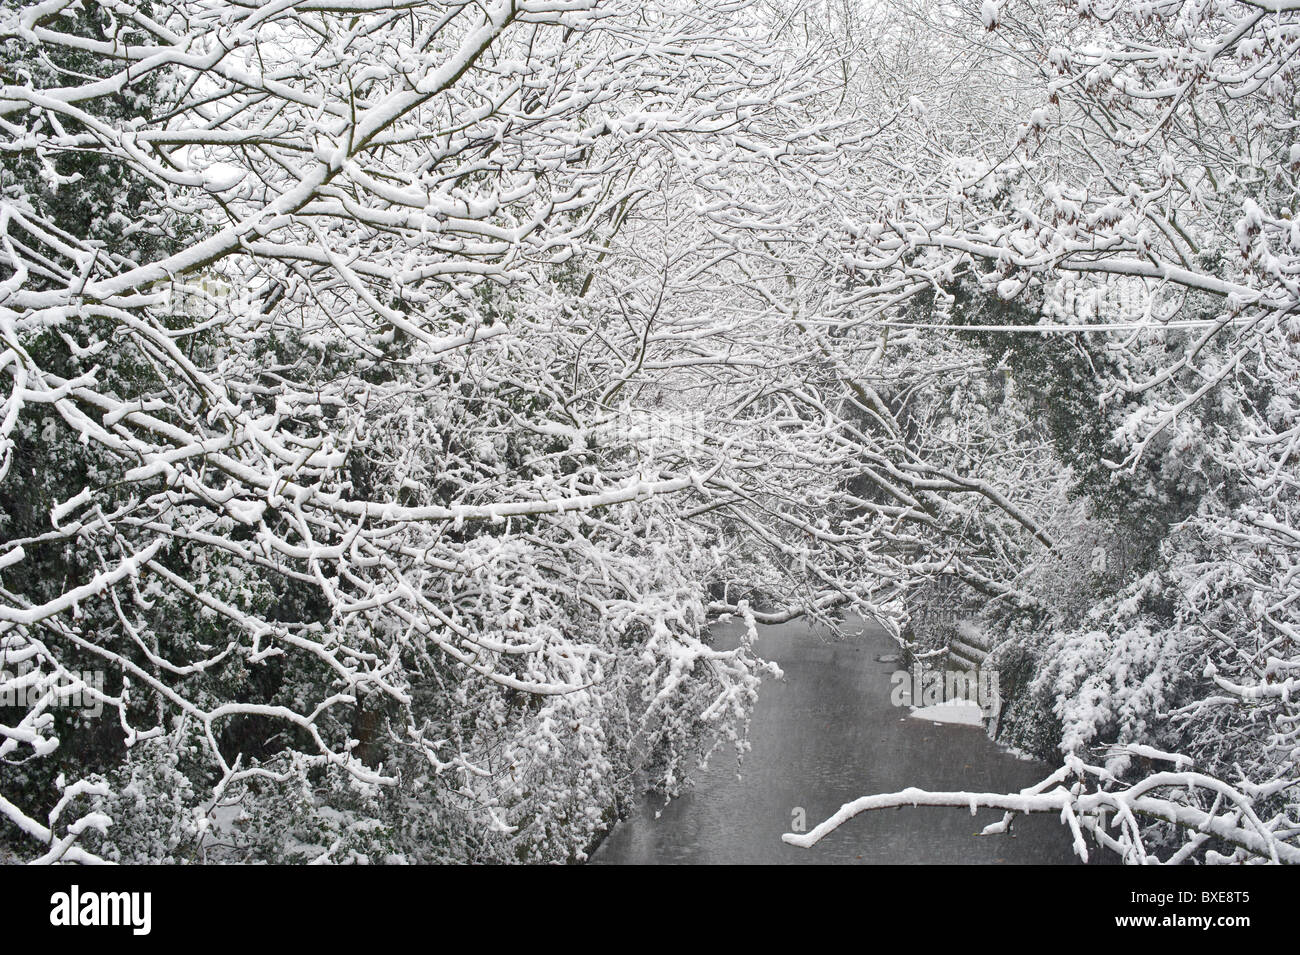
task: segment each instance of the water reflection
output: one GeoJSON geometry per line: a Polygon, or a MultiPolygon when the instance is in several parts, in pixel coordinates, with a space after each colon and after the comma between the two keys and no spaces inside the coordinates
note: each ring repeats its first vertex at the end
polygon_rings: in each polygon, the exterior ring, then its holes
{"type": "MultiPolygon", "coordinates": [[[[1010,834],[980,837],[974,834],[1001,814],[983,809],[974,817],[964,810],[911,808],[863,814],[808,851],[786,846],[779,836],[790,829],[795,806],[806,810],[809,828],[855,797],[913,786],[932,789],[1014,791],[1039,781],[1049,768],[1011,756],[989,740],[981,728],[917,720],[890,704],[890,675],[900,664],[880,660],[897,652],[894,644],[879,628],[867,627],[859,638],[831,643],[803,622],[760,629],[759,651],[780,664],[786,675],[785,682],[768,681],[762,689],[751,729],[752,750],[739,768],[731,750],[717,754],[708,769],[696,773],[694,788],[665,807],[660,800],[646,799],[631,816],[619,824],[594,855],[593,863],[876,863],[909,864],[996,863],[1073,863],[1067,833],[1054,816],[1019,817],[1010,834]]],[[[735,628],[721,631],[723,640],[735,633],[735,628]]]]}

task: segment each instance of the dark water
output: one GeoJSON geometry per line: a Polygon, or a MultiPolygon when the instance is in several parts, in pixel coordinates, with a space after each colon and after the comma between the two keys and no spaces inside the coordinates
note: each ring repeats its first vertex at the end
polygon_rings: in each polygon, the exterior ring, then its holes
{"type": "Polygon", "coordinates": [[[695,786],[667,806],[650,796],[611,833],[592,858],[596,864],[679,863],[1070,864],[1078,861],[1071,853],[1068,831],[1054,815],[1019,816],[1008,834],[977,836],[979,829],[1001,818],[1001,812],[918,807],[863,813],[808,850],[782,844],[780,834],[790,831],[795,807],[806,809],[808,829],[859,796],[916,786],[928,789],[1013,792],[1044,779],[1051,767],[1018,759],[989,740],[981,727],[933,723],[916,719],[890,703],[891,675],[901,664],[878,659],[898,650],[886,633],[871,625],[859,637],[828,643],[824,635],[799,622],[760,629],[759,652],[783,668],[786,681],[765,680],[751,727],[752,750],[739,768],[732,749],[717,752],[708,768],[695,774],[695,786]]]}

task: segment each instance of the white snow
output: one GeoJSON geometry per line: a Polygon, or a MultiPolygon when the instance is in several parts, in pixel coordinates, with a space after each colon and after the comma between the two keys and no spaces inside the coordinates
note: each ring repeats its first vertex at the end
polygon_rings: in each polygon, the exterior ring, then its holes
{"type": "Polygon", "coordinates": [[[913,709],[910,715],[915,718],[932,721],[937,724],[947,724],[981,726],[985,717],[978,703],[966,700],[952,700],[937,704],[913,709]]]}

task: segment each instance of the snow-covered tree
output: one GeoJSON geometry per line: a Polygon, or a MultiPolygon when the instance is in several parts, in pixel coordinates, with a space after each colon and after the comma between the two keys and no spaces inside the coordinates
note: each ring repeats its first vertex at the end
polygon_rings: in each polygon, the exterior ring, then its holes
{"type": "Polygon", "coordinates": [[[40,860],[577,860],[642,784],[678,791],[699,753],[722,741],[745,751],[745,719],[764,671],[753,624],[850,611],[877,617],[914,642],[930,609],[973,616],[999,637],[993,660],[1020,675],[999,733],[1066,762],[1035,794],[938,794],[902,800],[1063,812],[1077,833],[1131,858],[1294,859],[1297,835],[1296,464],[1300,326],[1296,325],[1295,11],[1238,0],[877,4],[711,0],[291,0],[266,6],[213,0],[0,2],[0,682],[0,803],[8,852],[40,860]],[[723,614],[750,624],[738,646],[715,646],[708,625],[723,614]]]}
{"type": "MultiPolygon", "coordinates": [[[[1,620],[6,687],[22,692],[3,720],[4,814],[43,859],[150,858],[371,858],[423,851],[434,857],[564,858],[579,855],[644,770],[672,789],[700,724],[737,738],[761,667],[748,645],[715,650],[705,636],[711,584],[728,610],[749,613],[719,574],[731,530],[811,478],[785,434],[779,385],[738,376],[761,363],[753,324],[733,343],[734,316],[716,317],[715,249],[784,228],[794,189],[837,163],[837,127],[820,118],[821,62],[734,3],[531,2],[378,4],[301,2],[282,4],[54,2],[4,5],[2,283],[4,525],[1,620]],[[116,841],[133,800],[162,790],[172,805],[116,841]],[[72,689],[92,694],[108,716],[90,723],[59,708],[72,689]],[[784,204],[762,209],[739,183],[784,185],[784,204]],[[764,439],[778,447],[771,462],[752,457],[764,439]],[[775,476],[750,482],[758,462],[775,476]]],[[[802,567],[815,585],[795,606],[854,598],[853,575],[802,567]]],[[[790,544],[777,534],[757,547],[775,554],[765,585],[790,593],[790,544]]]]}
{"type": "Polygon", "coordinates": [[[1235,1],[1152,3],[941,4],[931,15],[933,41],[1006,80],[1005,96],[987,99],[963,136],[918,121],[906,179],[875,179],[846,243],[846,267],[877,275],[863,300],[888,305],[901,275],[933,284],[936,307],[922,319],[881,308],[879,318],[908,328],[970,327],[958,339],[978,344],[1040,408],[1034,433],[1066,467],[1082,509],[1061,528],[1049,520],[1058,541],[1017,584],[1034,597],[1024,611],[986,604],[983,613],[1004,639],[993,660],[1014,667],[1021,652],[1031,657],[1017,717],[1042,749],[1064,750],[1066,767],[1031,795],[927,794],[864,799],[798,843],[809,843],[863,808],[916,802],[1062,812],[1084,850],[1083,832],[1134,862],[1150,858],[1295,861],[1300,780],[1293,694],[1297,669],[1294,496],[1296,359],[1295,199],[1295,10],[1235,1]],[[1102,563],[1074,560],[1081,546],[1101,555],[1102,563]]]}

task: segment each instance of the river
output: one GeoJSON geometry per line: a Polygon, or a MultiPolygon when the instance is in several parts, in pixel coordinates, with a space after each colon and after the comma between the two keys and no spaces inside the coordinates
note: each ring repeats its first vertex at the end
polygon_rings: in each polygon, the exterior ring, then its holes
{"type": "MultiPolygon", "coordinates": [[[[1002,817],[999,812],[912,807],[861,814],[809,850],[781,843],[802,807],[809,829],[853,798],[915,786],[928,789],[1011,792],[1038,782],[1051,768],[1016,757],[990,741],[980,726],[943,724],[917,718],[891,703],[891,674],[900,668],[897,646],[880,627],[862,624],[862,635],[836,641],[803,621],[759,628],[758,652],[782,666],[784,681],[766,680],[754,711],[750,735],[752,749],[739,766],[733,748],[719,749],[707,769],[695,772],[693,788],[664,807],[662,798],[647,796],[607,837],[592,857],[592,864],[678,863],[1065,864],[1077,862],[1070,849],[1068,832],[1054,815],[1019,816],[1008,834],[977,836],[978,830],[1002,817]]],[[[729,623],[718,630],[719,640],[734,639],[738,626],[729,623]]]]}

